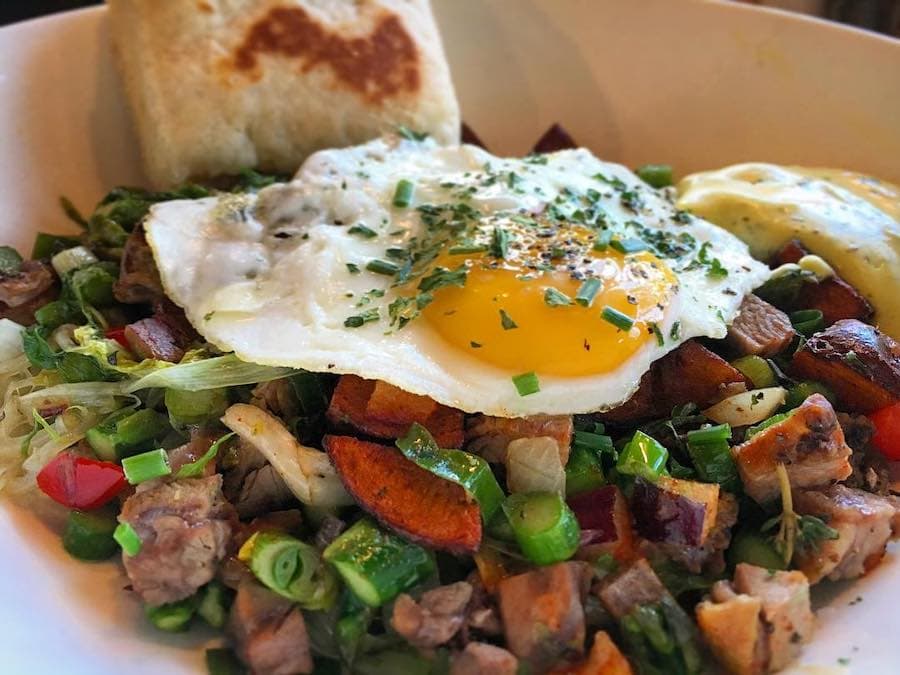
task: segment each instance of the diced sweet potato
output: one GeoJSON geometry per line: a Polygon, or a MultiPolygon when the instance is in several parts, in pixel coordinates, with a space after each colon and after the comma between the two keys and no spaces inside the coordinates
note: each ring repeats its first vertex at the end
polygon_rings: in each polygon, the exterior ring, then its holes
{"type": "Polygon", "coordinates": [[[736,387],[744,387],[747,383],[745,377],[725,360],[696,342],[688,341],[653,364],[648,372],[642,376],[637,392],[622,405],[601,415],[601,419],[610,422],[630,422],[669,415],[673,407],[689,403],[695,403],[702,407],[706,407],[730,395],[737,393],[736,387]]]}
{"type": "Polygon", "coordinates": [[[900,401],[900,344],[874,327],[856,320],[843,320],[812,336],[794,356],[791,365],[791,374],[797,377],[822,382],[834,391],[840,400],[841,408],[854,412],[868,413],[900,401]]]}
{"type": "Polygon", "coordinates": [[[603,554],[608,553],[621,563],[629,562],[634,556],[634,536],[632,528],[630,511],[626,500],[620,489],[613,484],[570,497],[568,503],[578,519],[582,534],[582,545],[577,555],[580,559],[592,560],[603,554]]]}
{"type": "Polygon", "coordinates": [[[761,599],[747,595],[731,594],[733,596],[721,602],[703,601],[696,606],[696,619],[701,632],[716,659],[720,662],[726,671],[738,675],[760,675],[765,672],[768,657],[764,626],[760,617],[762,605],[761,599]]]}
{"type": "MultiPolygon", "coordinates": [[[[872,315],[873,309],[870,303],[854,288],[837,275],[818,282],[804,283],[794,305],[785,309],[817,309],[821,311],[826,325],[845,319],[867,319],[872,315]]],[[[810,253],[798,240],[791,240],[775,255],[775,262],[779,265],[789,263],[795,263],[810,253]]]]}
{"type": "Polygon", "coordinates": [[[573,420],[571,415],[535,415],[519,418],[503,418],[478,414],[471,417],[466,426],[466,448],[471,452],[478,454],[488,461],[494,463],[505,463],[508,444],[516,440],[531,438],[548,437],[555,439],[559,450],[561,463],[565,466],[568,459],[573,432],[573,420]]]}
{"type": "Polygon", "coordinates": [[[327,419],[340,430],[354,429],[371,436],[387,439],[399,438],[405,435],[412,424],[418,422],[428,429],[440,446],[446,448],[461,448],[463,443],[463,412],[441,405],[426,397],[415,395],[383,382],[363,379],[353,375],[342,375],[338,383],[327,411],[327,419]]]}
{"type": "Polygon", "coordinates": [[[329,435],[324,437],[323,444],[347,490],[363,508],[373,514],[378,520],[410,539],[431,547],[459,554],[470,554],[478,550],[482,535],[481,514],[477,503],[471,501],[463,488],[456,484],[438,477],[408,460],[396,449],[350,437],[329,435]]]}
{"type": "Polygon", "coordinates": [[[593,644],[586,660],[580,663],[569,666],[565,666],[554,669],[550,675],[633,675],[633,671],[628,661],[605,631],[598,631],[595,635],[593,644]]]}
{"type": "Polygon", "coordinates": [[[662,476],[654,484],[639,477],[635,482],[631,505],[636,527],[639,533],[649,541],[694,546],[702,546],[716,519],[719,494],[719,485],[671,478],[662,476]]]}
{"type": "Polygon", "coordinates": [[[842,430],[831,404],[820,394],[813,394],[791,413],[788,418],[757,433],[748,440],[732,449],[746,493],[761,504],[776,499],[780,493],[776,469],[779,462],[785,465],[792,487],[796,489],[820,486],[847,478],[852,471],[849,461],[851,450],[846,444],[842,430]]]}
{"type": "Polygon", "coordinates": [[[532,150],[535,153],[549,153],[578,147],[577,144],[566,130],[559,123],[554,123],[541,137],[536,143],[532,150]]]}

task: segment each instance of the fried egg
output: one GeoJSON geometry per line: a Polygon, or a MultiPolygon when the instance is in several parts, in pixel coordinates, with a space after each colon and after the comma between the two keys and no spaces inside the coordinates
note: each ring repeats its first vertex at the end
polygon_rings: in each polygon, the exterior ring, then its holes
{"type": "Polygon", "coordinates": [[[579,413],[611,409],[629,398],[652,363],[691,337],[723,338],[744,296],[768,278],[768,268],[751,257],[745,244],[726,231],[680,210],[623,166],[600,161],[584,148],[517,159],[500,158],[474,146],[440,147],[433,143],[390,136],[351,148],[322,151],[309,157],[291,182],[267,187],[257,193],[162,203],[154,206],[144,225],[167,292],[207,341],[248,361],[379,379],[462,410],[501,416],[579,413]]]}

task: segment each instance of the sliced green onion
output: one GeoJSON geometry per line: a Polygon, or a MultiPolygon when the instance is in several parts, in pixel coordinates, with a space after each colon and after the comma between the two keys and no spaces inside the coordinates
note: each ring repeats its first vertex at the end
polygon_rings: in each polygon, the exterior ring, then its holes
{"type": "Polygon", "coordinates": [[[145,615],[157,629],[169,632],[181,632],[186,630],[192,619],[196,610],[195,598],[191,597],[180,601],[157,606],[145,606],[145,615]]]}
{"type": "Polygon", "coordinates": [[[519,395],[523,397],[537,393],[540,391],[540,384],[537,376],[534,372],[530,372],[517,375],[512,377],[513,383],[519,395]]]}
{"type": "Polygon", "coordinates": [[[378,274],[389,276],[394,276],[399,272],[400,267],[394,263],[378,259],[372,259],[366,266],[366,270],[378,274]]]}
{"type": "Polygon", "coordinates": [[[91,561],[105,560],[112,556],[118,549],[117,543],[113,536],[117,526],[116,513],[109,508],[89,512],[77,511],[70,511],[62,540],[64,549],[72,556],[80,560],[91,561]]]}
{"type": "Polygon", "coordinates": [[[483,521],[487,523],[496,512],[505,497],[488,463],[480,457],[457,449],[441,449],[426,428],[415,422],[404,437],[396,441],[396,445],[406,457],[419,466],[444,479],[460,485],[479,505],[483,521]]]}
{"type": "Polygon", "coordinates": [[[517,493],[507,497],[502,506],[521,550],[530,561],[538,565],[549,565],[570,558],[578,548],[580,536],[580,530],[576,517],[559,494],[547,492],[533,492],[531,493],[517,493]]]}
{"type": "Polygon", "coordinates": [[[729,441],[731,437],[731,428],[727,423],[716,426],[711,426],[687,432],[687,441],[688,451],[701,480],[722,485],[726,489],[732,492],[736,491],[740,484],[740,480],[735,462],[732,456],[729,441]]]}
{"type": "Polygon", "coordinates": [[[88,249],[82,246],[77,246],[62,251],[58,253],[51,258],[51,264],[58,275],[63,276],[72,271],[99,262],[98,258],[88,249]]]}
{"type": "Polygon", "coordinates": [[[825,328],[824,315],[820,310],[813,309],[809,310],[802,310],[794,312],[790,314],[790,319],[793,326],[796,331],[805,337],[809,337],[825,328]]]}
{"type": "Polygon", "coordinates": [[[399,594],[420,583],[432,575],[436,569],[434,561],[430,553],[420,546],[410,543],[391,533],[381,530],[370,518],[363,518],[342,534],[324,550],[323,556],[337,571],[349,588],[362,602],[371,607],[378,607],[392,600],[399,594]]]}
{"type": "Polygon", "coordinates": [[[126,394],[148,388],[171,388],[192,391],[197,391],[243,385],[260,383],[289,376],[298,373],[294,368],[266,366],[243,361],[233,354],[186,363],[159,369],[141,378],[136,382],[127,387],[126,394]]]}
{"type": "Polygon", "coordinates": [[[634,320],[629,316],[610,306],[605,306],[601,313],[601,318],[614,326],[620,330],[625,331],[629,331],[634,325],[634,320]]]}
{"type": "Polygon", "coordinates": [[[759,389],[777,386],[777,378],[775,373],[769,364],[764,358],[754,355],[749,355],[736,359],[730,364],[750,380],[754,389],[759,389]]]}
{"type": "Polygon", "coordinates": [[[501,309],[499,311],[501,321],[501,325],[504,330],[510,330],[518,328],[517,323],[509,315],[505,310],[501,309]]]}
{"type": "Polygon", "coordinates": [[[566,495],[569,496],[592,490],[605,484],[606,482],[600,458],[599,453],[581,444],[576,444],[572,448],[565,467],[566,481],[566,495]]]}
{"type": "Polygon", "coordinates": [[[628,238],[624,239],[614,239],[610,241],[610,246],[615,250],[623,254],[631,254],[647,250],[649,247],[647,243],[640,239],[634,238],[628,238]]]}
{"type": "Polygon", "coordinates": [[[590,307],[595,297],[603,285],[601,279],[591,278],[582,282],[576,294],[575,301],[580,305],[586,307],[590,307]]]}
{"type": "Polygon", "coordinates": [[[176,479],[190,478],[197,477],[202,475],[206,467],[216,456],[221,446],[236,434],[232,432],[222,436],[212,444],[206,453],[195,461],[181,466],[175,475],[176,479]]]}
{"type": "Polygon", "coordinates": [[[652,437],[640,431],[636,431],[633,437],[623,449],[616,463],[616,467],[619,473],[634,476],[640,476],[654,483],[662,475],[667,475],[666,465],[669,455],[668,450],[652,437]]]}
{"type": "Polygon", "coordinates": [[[834,405],[837,399],[833,391],[824,384],[814,381],[804,381],[788,388],[784,406],[788,409],[792,409],[798,407],[810,396],[817,393],[822,395],[834,405]]]}
{"type": "Polygon", "coordinates": [[[337,581],[331,569],[325,565],[317,549],[289,535],[273,532],[256,532],[240,549],[238,558],[246,563],[260,582],[273,591],[297,603],[306,610],[325,610],[333,605],[337,595],[337,581]]]}
{"type": "Polygon", "coordinates": [[[9,276],[17,274],[21,268],[23,260],[20,254],[13,248],[9,246],[0,246],[0,276],[9,276]]]}
{"type": "Polygon", "coordinates": [[[164,415],[153,410],[145,409],[135,411],[124,409],[115,412],[87,431],[85,439],[100,459],[113,462],[118,461],[130,454],[145,450],[171,429],[164,415]]]}
{"type": "Polygon", "coordinates": [[[552,287],[545,288],[544,297],[544,303],[551,307],[567,306],[573,304],[573,302],[571,298],[557,289],[552,287]]]}
{"type": "Polygon", "coordinates": [[[122,466],[126,478],[130,484],[135,485],[150,480],[170,475],[172,471],[168,461],[168,456],[165,450],[157,449],[122,459],[122,466]]]}
{"type": "Polygon", "coordinates": [[[779,413],[755,425],[748,427],[745,434],[745,439],[749,439],[758,433],[770,427],[780,423],[787,419],[790,415],[790,413],[779,413]]]}
{"type": "MultiPolygon", "coordinates": [[[[80,268],[73,272],[70,278],[70,285],[76,297],[83,303],[95,307],[105,307],[115,303],[115,298],[113,292],[113,287],[117,278],[107,269],[105,264],[98,264],[80,268]]],[[[57,255],[64,255],[67,251],[57,255]]]]}
{"type": "Polygon", "coordinates": [[[611,437],[600,433],[576,430],[573,435],[574,444],[582,446],[594,450],[599,453],[609,453],[613,452],[614,448],[613,442],[611,437]]]}
{"type": "Polygon", "coordinates": [[[414,183],[408,180],[404,179],[399,181],[396,187],[393,199],[393,206],[399,208],[406,208],[411,204],[415,187],[414,183]]]}
{"type": "Polygon", "coordinates": [[[207,649],[205,653],[205,658],[208,675],[247,675],[247,670],[231,649],[223,648],[215,648],[213,649],[207,649]]]}
{"type": "Polygon", "coordinates": [[[125,554],[132,557],[138,555],[142,547],[142,541],[139,535],[129,523],[125,522],[121,522],[116,528],[113,534],[114,539],[122,549],[125,554]]]}
{"type": "Polygon", "coordinates": [[[653,187],[658,189],[672,185],[673,181],[673,174],[671,165],[659,164],[647,164],[638,168],[635,172],[644,182],[653,187]]]}
{"type": "Polygon", "coordinates": [[[211,581],[205,588],[200,591],[200,600],[196,607],[197,614],[212,627],[217,628],[222,628],[227,620],[228,610],[226,599],[226,589],[222,584],[216,581],[211,581]]]}
{"type": "Polygon", "coordinates": [[[212,419],[218,419],[225,411],[229,405],[228,391],[225,387],[194,392],[177,389],[166,389],[164,399],[165,405],[173,424],[177,426],[182,426],[200,424],[212,419]]]}
{"type": "Polygon", "coordinates": [[[377,236],[377,232],[364,224],[360,223],[352,226],[347,230],[349,234],[359,235],[365,238],[373,238],[377,236]]]}

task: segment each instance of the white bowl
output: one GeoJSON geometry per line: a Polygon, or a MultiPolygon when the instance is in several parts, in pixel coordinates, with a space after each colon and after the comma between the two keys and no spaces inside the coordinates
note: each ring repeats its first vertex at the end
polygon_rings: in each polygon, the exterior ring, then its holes
{"type": "MultiPolygon", "coordinates": [[[[496,153],[522,153],[556,120],[601,157],[635,165],[651,161],[672,163],[679,174],[745,160],[845,167],[900,182],[900,42],[806,18],[729,3],[662,0],[436,0],[435,5],[466,119],[496,153]]],[[[29,250],[35,230],[67,231],[56,198],[65,194],[85,211],[112,185],[142,183],[134,137],[110,57],[104,9],[94,9],[0,28],[0,241],[29,250]]],[[[85,565],[67,559],[56,533],[28,511],[6,504],[0,506],[0,671],[7,674],[203,673],[201,645],[211,637],[205,632],[170,637],[149,630],[138,605],[121,589],[127,582],[114,564],[85,565]]],[[[849,659],[851,671],[870,674],[898,672],[900,641],[888,637],[900,599],[900,564],[891,553],[883,565],[861,582],[819,588],[820,627],[802,662],[840,670],[839,659],[849,659]]]]}

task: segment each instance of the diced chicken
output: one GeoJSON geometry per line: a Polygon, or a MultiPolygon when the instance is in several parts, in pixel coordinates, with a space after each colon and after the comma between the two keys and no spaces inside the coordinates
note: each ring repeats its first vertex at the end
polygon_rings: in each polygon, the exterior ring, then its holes
{"type": "Polygon", "coordinates": [[[313,664],[306,627],[302,613],[292,602],[251,581],[242,583],[238,588],[231,610],[227,629],[234,641],[237,654],[253,673],[269,675],[301,675],[313,672],[313,664]]]}
{"type": "Polygon", "coordinates": [[[584,653],[585,621],[583,601],[587,583],[586,562],[564,562],[503,579],[498,587],[500,609],[507,645],[512,653],[538,671],[548,668],[563,658],[578,657],[584,653]]]}
{"type": "Polygon", "coordinates": [[[34,312],[45,304],[58,297],[59,289],[53,269],[42,261],[24,261],[18,273],[7,276],[0,275],[0,318],[5,318],[25,326],[34,324],[34,312]]]}
{"type": "Polygon", "coordinates": [[[821,394],[813,394],[791,413],[788,418],[759,432],[732,450],[747,494],[760,503],[771,501],[779,496],[779,485],[776,470],[778,463],[785,464],[792,488],[816,487],[847,478],[852,470],[849,461],[851,450],[845,442],[843,433],[831,404],[821,394]]]}
{"type": "Polygon", "coordinates": [[[605,631],[598,631],[595,635],[591,649],[586,660],[578,664],[556,668],[552,671],[550,675],[632,675],[633,671],[628,661],[605,631]]]}
{"type": "Polygon", "coordinates": [[[842,320],[811,337],[793,357],[790,370],[796,377],[822,382],[837,394],[843,409],[853,412],[868,413],[900,401],[900,344],[873,326],[854,320],[842,320]]]}
{"type": "Polygon", "coordinates": [[[800,571],[773,571],[740,562],[736,567],[733,584],[735,592],[759,598],[762,604],[762,618],[765,624],[768,641],[769,660],[768,671],[776,671],[785,667],[799,655],[802,645],[810,639],[814,625],[814,616],[810,608],[809,581],[800,571]]]}
{"type": "Polygon", "coordinates": [[[221,494],[221,477],[216,475],[204,478],[179,480],[169,483],[158,482],[141,484],[135,493],[125,501],[119,520],[130,524],[143,542],[139,554],[132,556],[123,553],[123,562],[133,588],[147,604],[156,605],[172,602],[188,597],[213,578],[219,564],[225,556],[228,543],[233,531],[233,510],[221,494]]]}
{"type": "Polygon", "coordinates": [[[142,359],[154,359],[171,362],[179,362],[186,352],[180,344],[179,336],[165,323],[158,318],[150,317],[128,325],[125,329],[125,338],[132,352],[142,359]]]}
{"type": "Polygon", "coordinates": [[[629,614],[638,606],[657,603],[670,594],[645,559],[640,559],[627,568],[601,587],[599,593],[600,600],[606,609],[614,618],[618,620],[629,614]]]}
{"type": "Polygon", "coordinates": [[[649,541],[694,546],[703,545],[716,520],[719,492],[719,485],[676,479],[663,476],[654,483],[639,477],[635,482],[631,505],[637,531],[649,541]]]}
{"type": "Polygon", "coordinates": [[[674,406],[693,403],[705,408],[723,399],[746,390],[746,379],[740,372],[723,359],[695,341],[688,341],[675,350],[653,363],[649,371],[642,376],[637,392],[622,405],[601,415],[601,419],[608,422],[632,422],[658,417],[669,416],[674,406]]]}
{"type": "Polygon", "coordinates": [[[473,587],[464,581],[426,591],[418,602],[407,594],[400,594],[395,603],[391,623],[396,632],[414,646],[425,649],[433,648],[446,643],[463,627],[466,619],[466,610],[472,595],[473,587]]]}
{"type": "Polygon", "coordinates": [[[354,429],[371,436],[386,439],[395,439],[405,435],[413,423],[419,423],[431,433],[442,448],[461,448],[463,441],[463,412],[441,405],[426,397],[415,395],[383,382],[363,379],[352,375],[343,375],[338,381],[326,414],[328,421],[339,430],[354,429]]]}
{"type": "Polygon", "coordinates": [[[715,599],[716,587],[727,582],[718,582],[714,588],[714,601],[704,601],[698,604],[696,610],[697,623],[704,638],[716,658],[727,671],[736,675],[758,675],[765,673],[769,658],[765,627],[761,619],[762,603],[760,598],[730,593],[730,597],[715,599]]]}
{"type": "Polygon", "coordinates": [[[450,668],[450,675],[515,675],[518,671],[518,662],[515,656],[506,650],[490,644],[477,642],[471,642],[459,653],[454,656],[450,668]]]}
{"type": "Polygon", "coordinates": [[[798,548],[793,560],[809,579],[812,584],[826,577],[832,580],[849,579],[864,575],[878,564],[884,555],[886,544],[892,533],[892,523],[896,515],[896,509],[888,499],[839,484],[818,490],[812,490],[796,493],[794,497],[794,507],[797,513],[819,517],[839,533],[838,539],[818,541],[812,546],[798,548]]]}
{"type": "Polygon", "coordinates": [[[152,251],[146,239],[145,233],[142,225],[138,223],[127,239],[122,254],[119,278],[114,286],[113,291],[117,300],[125,304],[150,303],[165,296],[152,251]]]}
{"type": "Polygon", "coordinates": [[[724,552],[731,543],[731,530],[738,518],[738,501],[732,494],[720,491],[715,521],[704,543],[700,546],[687,546],[679,544],[648,542],[642,545],[642,550],[651,551],[655,550],[684,566],[687,570],[695,574],[705,572],[718,575],[725,570],[724,552]]]}
{"type": "Polygon", "coordinates": [[[766,357],[774,356],[788,347],[796,336],[795,332],[789,318],[785,313],[754,295],[750,294],[744,298],[737,317],[729,328],[726,339],[731,348],[741,355],[756,355],[766,357]]]}
{"type": "Polygon", "coordinates": [[[508,444],[514,440],[548,437],[556,441],[563,467],[567,463],[573,432],[573,420],[571,416],[563,415],[537,415],[521,418],[504,418],[478,414],[469,419],[466,428],[466,446],[469,451],[480,455],[491,463],[505,463],[508,444]]]}

